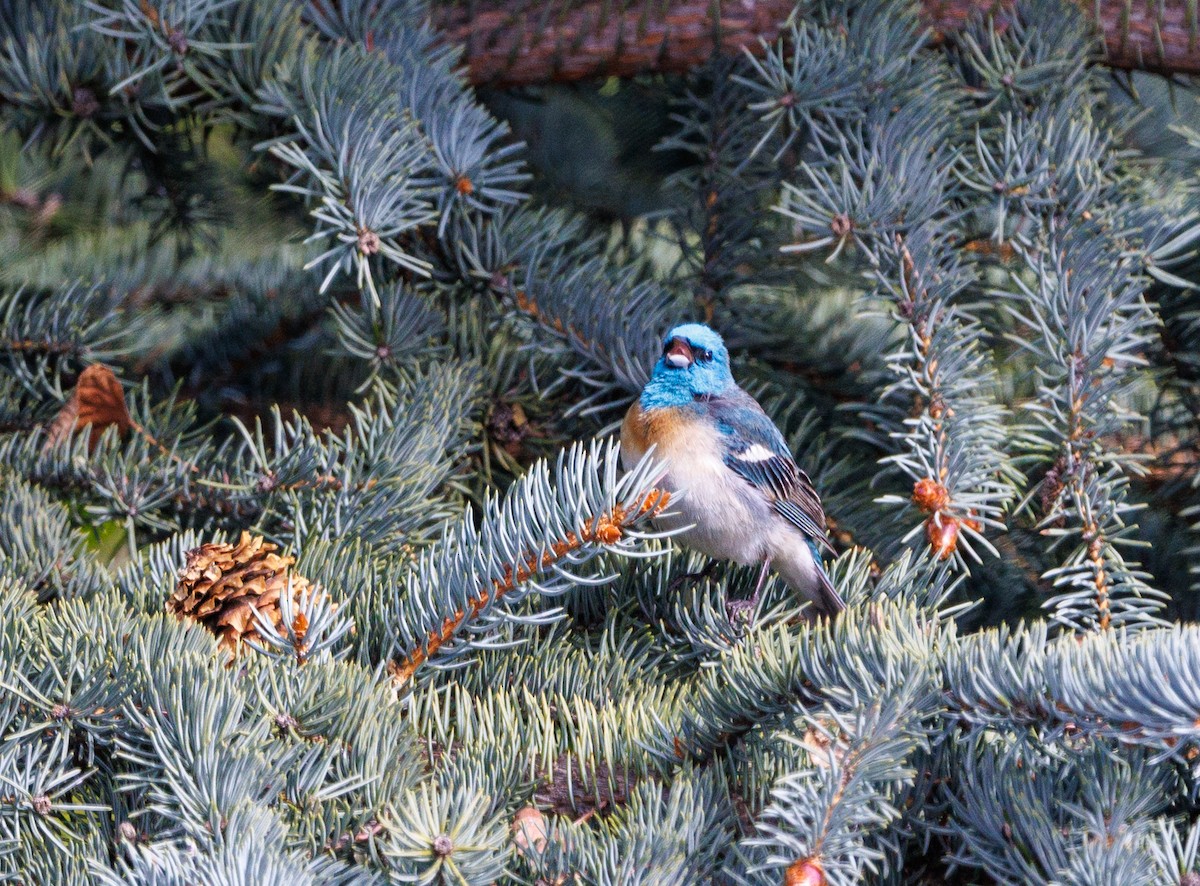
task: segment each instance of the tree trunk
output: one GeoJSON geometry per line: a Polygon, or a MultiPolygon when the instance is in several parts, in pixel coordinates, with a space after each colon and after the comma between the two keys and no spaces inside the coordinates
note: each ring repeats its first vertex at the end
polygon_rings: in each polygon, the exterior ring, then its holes
{"type": "MultiPolygon", "coordinates": [[[[796,6],[795,0],[603,0],[466,0],[450,5],[433,7],[434,25],[445,34],[446,42],[465,45],[469,76],[475,84],[516,85],[655,72],[682,72],[697,66],[715,52],[762,51],[763,41],[772,42],[796,6]]],[[[1190,0],[1096,0],[1088,6],[1097,17],[1105,48],[1105,61],[1110,67],[1179,74],[1200,74],[1200,27],[1190,0]]],[[[945,33],[961,29],[975,11],[995,10],[1001,21],[1007,5],[985,0],[924,0],[925,22],[936,32],[945,33]]]]}

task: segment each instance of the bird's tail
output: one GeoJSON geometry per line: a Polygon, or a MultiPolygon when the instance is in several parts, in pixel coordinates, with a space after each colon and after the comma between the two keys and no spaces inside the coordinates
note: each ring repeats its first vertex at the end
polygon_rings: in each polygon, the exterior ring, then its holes
{"type": "Polygon", "coordinates": [[[832,619],[846,608],[846,604],[837,591],[818,557],[816,561],[816,569],[818,581],[813,600],[814,605],[820,614],[832,619]]]}
{"type": "Polygon", "coordinates": [[[812,601],[818,613],[832,619],[846,608],[846,604],[835,588],[822,562],[820,552],[815,543],[809,542],[809,546],[812,553],[817,579],[816,585],[812,590],[812,601]]]}

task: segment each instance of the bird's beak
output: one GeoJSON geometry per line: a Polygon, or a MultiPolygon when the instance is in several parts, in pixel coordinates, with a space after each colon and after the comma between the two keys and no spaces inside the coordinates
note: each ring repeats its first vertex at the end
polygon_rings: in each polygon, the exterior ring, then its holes
{"type": "Polygon", "coordinates": [[[691,346],[683,339],[678,337],[671,340],[664,354],[664,360],[669,367],[676,368],[685,368],[693,364],[694,360],[691,346]]]}

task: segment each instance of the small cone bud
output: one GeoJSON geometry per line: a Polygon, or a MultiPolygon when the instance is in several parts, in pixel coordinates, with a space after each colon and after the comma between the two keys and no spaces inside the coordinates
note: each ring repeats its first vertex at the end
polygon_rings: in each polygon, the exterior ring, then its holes
{"type": "Polygon", "coordinates": [[[949,503],[949,494],[947,489],[941,484],[931,478],[921,478],[913,485],[912,500],[922,511],[933,513],[944,508],[949,503]]]}
{"type": "Polygon", "coordinates": [[[548,831],[545,817],[540,810],[533,806],[526,806],[518,811],[514,816],[511,827],[512,839],[517,849],[518,854],[524,856],[531,851],[537,855],[543,852],[547,843],[548,831]]]}
{"type": "Polygon", "coordinates": [[[822,866],[817,858],[807,858],[793,862],[786,870],[782,886],[827,886],[827,881],[822,866]]]}
{"type": "Polygon", "coordinates": [[[929,544],[939,559],[944,560],[949,559],[956,549],[960,525],[960,521],[954,517],[935,514],[926,521],[926,535],[929,544]]]}

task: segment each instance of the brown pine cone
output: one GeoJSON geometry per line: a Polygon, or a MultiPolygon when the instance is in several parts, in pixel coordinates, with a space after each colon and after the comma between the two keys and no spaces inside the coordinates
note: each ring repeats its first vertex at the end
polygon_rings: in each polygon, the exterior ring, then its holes
{"type": "MultiPolygon", "coordinates": [[[[175,591],[167,602],[167,609],[181,618],[189,618],[202,624],[219,637],[219,646],[235,657],[241,653],[243,642],[260,640],[252,609],[256,609],[278,628],[283,620],[278,598],[289,587],[289,567],[295,563],[294,558],[277,555],[278,546],[243,531],[238,544],[205,544],[188,552],[186,565],[180,574],[175,591]]],[[[293,600],[309,586],[308,580],[294,573],[290,577],[293,600]]]]}

